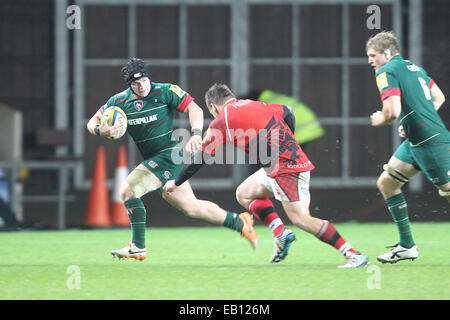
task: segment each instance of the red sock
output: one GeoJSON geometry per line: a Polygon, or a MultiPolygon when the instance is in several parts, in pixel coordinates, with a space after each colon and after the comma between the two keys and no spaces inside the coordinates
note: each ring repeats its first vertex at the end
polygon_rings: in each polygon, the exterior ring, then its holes
{"type": "Polygon", "coordinates": [[[357,251],[353,249],[351,245],[339,234],[333,224],[325,220],[324,221],[322,227],[316,235],[317,238],[324,242],[329,244],[339,250],[341,254],[345,255],[346,252],[349,251],[357,254],[357,251]]]}
{"type": "Polygon", "coordinates": [[[250,202],[248,208],[252,214],[262,221],[263,221],[265,225],[269,227],[272,231],[274,237],[279,235],[283,231],[284,225],[278,214],[274,211],[273,203],[267,198],[264,199],[255,199],[250,202]]]}

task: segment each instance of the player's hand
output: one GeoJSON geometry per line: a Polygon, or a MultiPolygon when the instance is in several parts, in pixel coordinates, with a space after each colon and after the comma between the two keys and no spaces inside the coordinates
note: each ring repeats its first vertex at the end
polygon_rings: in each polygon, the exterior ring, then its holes
{"type": "Polygon", "coordinates": [[[385,119],[384,115],[382,111],[379,110],[375,112],[370,116],[371,124],[373,126],[378,126],[382,125],[385,121],[385,119]]]}
{"type": "Polygon", "coordinates": [[[407,139],[407,136],[403,126],[401,125],[399,125],[398,129],[398,133],[400,137],[405,139],[406,137],[407,139]]]}
{"type": "Polygon", "coordinates": [[[193,153],[201,148],[202,142],[202,138],[198,135],[193,135],[189,140],[186,145],[186,150],[191,153],[193,153]]]}
{"type": "Polygon", "coordinates": [[[120,124],[118,123],[114,126],[109,126],[106,121],[102,123],[100,123],[99,128],[100,136],[106,137],[110,137],[112,138],[118,136],[118,135],[120,132],[120,124]]]}
{"type": "Polygon", "coordinates": [[[163,188],[164,191],[168,193],[169,193],[175,190],[178,187],[175,184],[175,180],[171,180],[167,181],[163,188]]]}

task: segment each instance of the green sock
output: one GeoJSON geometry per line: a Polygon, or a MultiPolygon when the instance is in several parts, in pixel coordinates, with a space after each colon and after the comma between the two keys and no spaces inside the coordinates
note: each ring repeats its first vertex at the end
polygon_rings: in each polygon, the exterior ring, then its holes
{"type": "Polygon", "coordinates": [[[227,211],[227,213],[226,218],[224,222],[224,226],[236,231],[241,232],[242,232],[243,224],[242,220],[239,218],[238,214],[227,211]]]}
{"type": "Polygon", "coordinates": [[[133,198],[128,200],[124,202],[128,215],[130,222],[132,233],[132,241],[137,247],[142,249],[145,248],[146,219],[146,210],[144,205],[141,199],[137,198],[133,198]]]}
{"type": "Polygon", "coordinates": [[[391,197],[386,200],[387,205],[390,212],[397,227],[399,233],[401,246],[408,249],[415,245],[411,233],[409,221],[407,204],[403,193],[399,194],[391,197]]]}

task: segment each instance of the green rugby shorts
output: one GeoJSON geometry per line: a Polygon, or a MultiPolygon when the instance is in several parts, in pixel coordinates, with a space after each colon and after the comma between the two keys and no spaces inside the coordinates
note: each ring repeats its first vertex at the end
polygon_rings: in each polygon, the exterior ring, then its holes
{"type": "Polygon", "coordinates": [[[399,147],[394,154],[396,158],[402,161],[413,165],[416,169],[421,170],[432,183],[437,186],[442,185],[450,181],[450,143],[442,142],[433,142],[432,139],[418,146],[411,147],[408,139],[406,139],[399,147]]]}

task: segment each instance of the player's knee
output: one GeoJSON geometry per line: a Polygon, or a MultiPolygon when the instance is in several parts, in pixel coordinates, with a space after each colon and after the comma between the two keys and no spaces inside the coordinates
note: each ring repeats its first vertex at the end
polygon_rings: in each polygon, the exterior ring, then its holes
{"type": "Polygon", "coordinates": [[[124,181],[121,185],[120,187],[119,194],[121,201],[124,202],[128,200],[136,197],[134,192],[130,185],[127,181],[124,181]]]}
{"type": "Polygon", "coordinates": [[[391,176],[388,172],[384,171],[383,172],[379,177],[376,184],[379,191],[383,194],[385,194],[398,189],[402,187],[404,183],[400,183],[391,176]]]}
{"type": "Polygon", "coordinates": [[[238,186],[235,193],[237,201],[243,206],[247,208],[249,203],[252,199],[249,198],[248,193],[244,187],[240,185],[241,186],[238,186]]]}
{"type": "Polygon", "coordinates": [[[243,195],[242,188],[239,187],[241,186],[238,186],[235,192],[235,195],[238,202],[242,204],[243,198],[244,200],[243,195]]]}
{"type": "Polygon", "coordinates": [[[384,164],[383,167],[384,172],[383,172],[382,176],[386,177],[389,181],[395,181],[395,184],[402,186],[408,182],[409,181],[409,177],[404,173],[396,168],[395,168],[389,164],[384,164]]]}
{"type": "Polygon", "coordinates": [[[381,174],[377,180],[376,184],[379,191],[380,190],[382,192],[387,184],[387,179],[388,181],[389,177],[386,177],[385,173],[381,174]]]}
{"type": "Polygon", "coordinates": [[[131,172],[126,179],[122,184],[120,190],[120,195],[122,202],[132,198],[140,198],[144,195],[159,188],[161,186],[162,182],[153,175],[143,170],[137,169],[131,172]]]}

